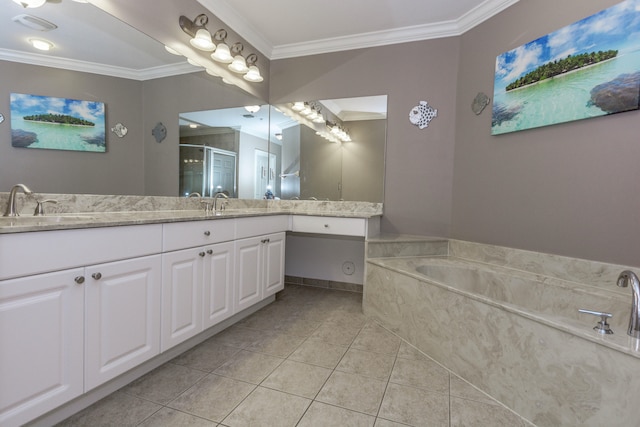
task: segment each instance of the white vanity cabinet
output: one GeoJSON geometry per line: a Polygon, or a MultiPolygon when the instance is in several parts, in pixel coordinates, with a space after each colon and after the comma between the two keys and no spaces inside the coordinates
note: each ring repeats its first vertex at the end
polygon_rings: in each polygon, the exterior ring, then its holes
{"type": "Polygon", "coordinates": [[[165,252],[162,256],[162,309],[161,350],[165,351],[229,317],[233,314],[232,297],[233,293],[234,243],[236,219],[221,219],[220,220],[165,224],[163,232],[163,245],[165,252]],[[201,247],[202,243],[211,243],[201,247]]]}
{"type": "Polygon", "coordinates": [[[0,426],[20,425],[74,398],[159,353],[160,273],[161,225],[145,225],[110,228],[50,231],[0,235],[0,426]]]}
{"type": "Polygon", "coordinates": [[[285,232],[288,228],[288,216],[273,216],[269,217],[244,219],[242,227],[238,226],[238,237],[247,237],[236,240],[235,260],[236,264],[235,295],[235,308],[236,312],[243,310],[284,288],[284,266],[285,244],[285,232]]]}
{"type": "Polygon", "coordinates": [[[73,279],[83,276],[84,270],[79,268],[58,272],[0,281],[0,426],[18,426],[82,394],[83,390],[83,356],[84,286],[73,279]]]}
{"type": "Polygon", "coordinates": [[[160,255],[154,255],[93,266],[85,268],[85,357],[85,392],[123,373],[160,353],[161,281],[161,262],[160,255]]]}

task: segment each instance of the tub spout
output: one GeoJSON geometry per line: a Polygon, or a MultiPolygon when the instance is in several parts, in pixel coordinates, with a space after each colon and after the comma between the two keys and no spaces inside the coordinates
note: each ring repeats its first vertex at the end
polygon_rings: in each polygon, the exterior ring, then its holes
{"type": "Polygon", "coordinates": [[[629,270],[624,270],[619,276],[617,282],[617,286],[622,287],[627,287],[630,281],[631,282],[632,294],[632,305],[628,330],[628,335],[640,339],[640,281],[637,275],[629,270]]]}

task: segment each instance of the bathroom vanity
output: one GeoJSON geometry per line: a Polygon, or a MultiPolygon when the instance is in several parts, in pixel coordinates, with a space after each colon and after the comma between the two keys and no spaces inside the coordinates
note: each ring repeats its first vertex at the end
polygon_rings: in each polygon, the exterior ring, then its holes
{"type": "Polygon", "coordinates": [[[3,385],[0,391],[0,425],[21,425],[61,406],[90,394],[85,406],[248,315],[272,301],[284,285],[285,238],[288,231],[364,237],[379,230],[379,215],[350,211],[293,211],[289,209],[253,208],[210,215],[198,210],[131,212],[95,212],[72,216],[60,214],[41,221],[0,219],[0,348],[0,375],[3,385]]]}

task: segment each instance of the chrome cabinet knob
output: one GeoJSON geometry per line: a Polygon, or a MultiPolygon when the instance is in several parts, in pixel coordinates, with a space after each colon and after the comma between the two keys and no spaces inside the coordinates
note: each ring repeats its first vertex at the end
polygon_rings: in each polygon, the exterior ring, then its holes
{"type": "Polygon", "coordinates": [[[100,280],[102,276],[100,272],[96,272],[91,275],[92,278],[96,280],[100,280]]]}
{"type": "Polygon", "coordinates": [[[211,232],[209,231],[205,231],[204,234],[206,236],[210,236],[211,234],[211,232]]]}
{"type": "Polygon", "coordinates": [[[204,257],[205,256],[205,252],[203,251],[204,252],[200,252],[199,255],[200,257],[204,257]]]}
{"type": "Polygon", "coordinates": [[[213,254],[213,250],[212,249],[208,249],[206,252],[207,252],[207,254],[211,255],[213,254]]]}
{"type": "Polygon", "coordinates": [[[74,278],[74,281],[78,284],[82,284],[86,281],[85,280],[84,276],[78,276],[74,278]]]}

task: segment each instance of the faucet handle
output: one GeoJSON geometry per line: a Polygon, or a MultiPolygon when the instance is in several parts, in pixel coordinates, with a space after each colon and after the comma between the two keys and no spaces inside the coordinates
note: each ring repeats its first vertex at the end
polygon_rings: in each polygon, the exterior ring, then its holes
{"type": "Polygon", "coordinates": [[[212,211],[212,205],[210,201],[208,200],[200,200],[200,204],[203,205],[204,205],[205,213],[206,214],[207,214],[212,211]]]}
{"type": "Polygon", "coordinates": [[[597,331],[598,333],[603,334],[612,334],[614,333],[607,321],[608,318],[612,318],[613,316],[611,313],[595,311],[592,310],[582,309],[577,310],[581,313],[589,314],[602,317],[601,319],[593,329],[597,331]]]}
{"type": "Polygon", "coordinates": [[[44,206],[44,203],[52,203],[57,204],[58,202],[57,200],[51,199],[47,199],[43,200],[36,200],[37,204],[34,212],[34,216],[41,216],[45,215],[43,204],[44,206]]]}

